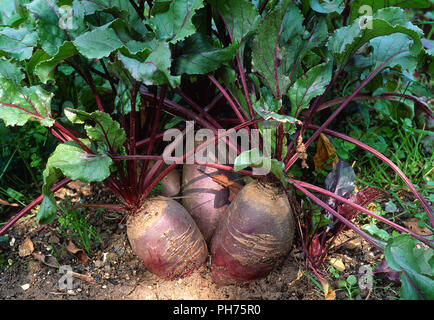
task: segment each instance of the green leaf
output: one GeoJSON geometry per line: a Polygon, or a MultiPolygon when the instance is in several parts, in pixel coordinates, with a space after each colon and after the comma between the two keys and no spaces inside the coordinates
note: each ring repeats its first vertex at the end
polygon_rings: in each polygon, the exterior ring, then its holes
{"type": "Polygon", "coordinates": [[[28,59],[32,56],[33,48],[37,44],[38,36],[36,32],[31,32],[23,27],[16,29],[7,27],[0,30],[0,56],[2,51],[6,53],[11,57],[16,59],[20,61],[28,59]]]}
{"type": "Polygon", "coordinates": [[[100,59],[104,57],[108,57],[111,53],[125,45],[119,38],[116,32],[110,27],[113,22],[111,22],[103,26],[98,27],[91,31],[85,33],[75,39],[74,43],[80,53],[90,59],[100,59]]]}
{"type": "Polygon", "coordinates": [[[254,166],[262,164],[263,160],[263,156],[261,151],[257,148],[253,148],[253,149],[242,152],[238,155],[234,161],[234,171],[239,171],[244,169],[250,166],[254,166]]]}
{"type": "Polygon", "coordinates": [[[354,286],[357,282],[357,278],[353,275],[349,275],[351,276],[348,276],[346,280],[347,282],[350,286],[354,286]]]}
{"type": "Polygon", "coordinates": [[[55,218],[57,213],[57,204],[54,195],[51,191],[50,191],[43,193],[44,198],[41,203],[37,214],[35,219],[42,225],[51,223],[55,218]]]}
{"type": "Polygon", "coordinates": [[[43,50],[41,49],[37,49],[28,62],[26,68],[27,68],[27,72],[30,74],[34,73],[34,71],[37,65],[42,62],[50,59],[52,57],[43,50]]]}
{"type": "Polygon", "coordinates": [[[360,16],[360,15],[369,14],[370,12],[365,11],[365,8],[371,8],[368,10],[372,10],[372,13],[374,13],[381,9],[388,7],[415,8],[429,8],[430,4],[430,0],[392,0],[384,1],[386,0],[381,1],[375,0],[353,0],[349,2],[351,10],[350,18],[350,22],[352,22],[360,16]],[[367,6],[369,7],[362,7],[367,6]]]}
{"type": "Polygon", "coordinates": [[[292,74],[291,70],[299,57],[298,53],[303,42],[302,37],[305,32],[303,25],[303,16],[297,7],[289,0],[283,0],[279,4],[272,12],[265,17],[259,26],[257,34],[253,40],[252,49],[252,58],[254,70],[257,70],[262,77],[264,82],[270,89],[275,98],[281,98],[286,92],[289,86],[292,74]]]}
{"type": "Polygon", "coordinates": [[[78,54],[78,52],[76,48],[72,42],[66,42],[60,46],[57,53],[50,59],[40,62],[36,67],[35,73],[37,74],[40,79],[42,83],[46,84],[49,80],[55,81],[54,71],[58,64],[62,62],[66,59],[78,54]]]}
{"type": "Polygon", "coordinates": [[[385,251],[386,262],[389,267],[397,271],[401,272],[401,278],[402,285],[401,292],[401,299],[421,299],[434,300],[434,250],[431,248],[425,248],[409,235],[403,234],[390,239],[387,244],[385,251]]]}
{"type": "Polygon", "coordinates": [[[271,159],[271,166],[270,170],[273,175],[277,177],[284,186],[287,186],[288,183],[286,179],[285,169],[285,165],[282,162],[275,159],[271,159]]]}
{"type": "Polygon", "coordinates": [[[218,14],[222,16],[225,22],[225,26],[229,29],[233,42],[237,42],[240,44],[239,51],[240,57],[243,57],[244,46],[246,42],[256,30],[260,20],[260,16],[256,7],[252,4],[245,0],[229,1],[231,0],[212,0],[208,1],[218,12],[218,14]]]}
{"type": "Polygon", "coordinates": [[[58,48],[66,41],[71,41],[85,30],[85,26],[83,13],[80,9],[80,2],[74,1],[72,6],[68,6],[59,8],[57,4],[57,0],[35,0],[25,6],[32,13],[37,15],[37,31],[42,49],[51,56],[53,56],[58,52],[58,48]]]}
{"type": "Polygon", "coordinates": [[[40,122],[44,126],[51,127],[55,121],[51,117],[51,100],[54,94],[48,93],[39,86],[29,87],[22,87],[18,85],[13,81],[4,78],[0,78],[0,119],[4,120],[6,125],[14,126],[16,125],[21,126],[30,120],[35,120],[40,122]]]}
{"type": "Polygon", "coordinates": [[[416,55],[421,51],[422,45],[420,37],[423,35],[423,31],[409,22],[405,17],[404,11],[399,8],[388,8],[382,9],[375,13],[371,20],[372,22],[372,28],[369,28],[369,24],[362,28],[360,22],[362,18],[355,20],[351,25],[337,29],[328,41],[327,46],[333,53],[340,67],[343,67],[348,60],[359,48],[372,39],[378,37],[388,35],[395,33],[402,33],[407,35],[413,39],[413,45],[410,50],[412,54],[416,55]]]}
{"type": "Polygon", "coordinates": [[[20,70],[21,68],[16,63],[6,60],[0,59],[0,76],[3,78],[11,80],[17,83],[18,83],[24,78],[25,74],[20,70]]]}
{"type": "Polygon", "coordinates": [[[221,66],[224,63],[234,58],[236,52],[238,47],[235,42],[225,48],[218,47],[212,44],[211,39],[204,35],[199,33],[196,33],[179,43],[175,55],[175,61],[174,70],[176,74],[205,74],[215,70],[221,66]]]}
{"type": "Polygon", "coordinates": [[[333,63],[324,63],[316,66],[311,69],[304,75],[299,78],[290,89],[288,94],[291,102],[292,108],[291,114],[296,117],[296,110],[300,111],[309,107],[311,100],[317,96],[321,95],[325,91],[326,87],[331,80],[332,73],[333,63]]]}
{"type": "Polygon", "coordinates": [[[92,125],[88,124],[85,125],[86,134],[94,141],[104,143],[112,153],[116,154],[121,150],[126,139],[125,131],[120,126],[118,122],[113,120],[109,114],[101,111],[97,111],[89,113],[79,110],[69,108],[65,108],[65,116],[73,123],[92,123],[92,125]]]}
{"type": "MultiPolygon", "coordinates": [[[[86,153],[74,142],[67,142],[57,146],[56,150],[52,153],[47,162],[46,167],[43,173],[44,184],[42,189],[44,197],[36,217],[40,224],[46,224],[52,222],[56,216],[57,210],[56,202],[53,194],[50,189],[54,183],[62,174],[74,180],[79,180],[86,183],[105,180],[110,174],[110,167],[112,163],[111,158],[106,155],[90,155],[86,153]]],[[[89,147],[91,143],[87,140],[80,140],[89,147]]]]}
{"type": "Polygon", "coordinates": [[[196,32],[196,30],[192,22],[192,18],[196,10],[201,9],[204,5],[202,0],[173,0],[168,3],[164,0],[158,0],[153,3],[152,13],[153,17],[149,20],[149,24],[154,27],[157,35],[160,39],[168,40],[171,43],[175,43],[186,38],[188,36],[196,32]]]}
{"type": "Polygon", "coordinates": [[[285,115],[280,114],[279,115],[278,110],[280,110],[280,107],[277,108],[269,105],[262,100],[259,100],[253,104],[253,107],[256,112],[259,116],[265,120],[270,121],[274,121],[284,123],[288,123],[292,124],[296,123],[297,120],[293,117],[285,115]]]}
{"type": "Polygon", "coordinates": [[[28,0],[11,0],[5,1],[0,1],[0,25],[15,27],[25,20],[25,13],[21,10],[20,6],[30,1],[28,0]]]}
{"type": "Polygon", "coordinates": [[[268,167],[273,175],[275,175],[286,187],[287,183],[285,173],[284,164],[281,162],[274,159],[264,158],[261,151],[257,148],[253,148],[253,149],[245,151],[241,153],[235,158],[234,163],[234,171],[239,171],[246,168],[250,166],[253,167],[263,168],[268,167]]]}
{"type": "Polygon", "coordinates": [[[363,67],[372,66],[373,68],[377,68],[384,63],[388,67],[392,67],[401,66],[402,70],[412,75],[418,64],[418,56],[413,54],[409,49],[413,43],[406,34],[397,33],[391,35],[379,37],[371,40],[369,43],[373,49],[373,53],[367,57],[362,57],[358,59],[358,67],[363,67]]]}
{"type": "Polygon", "coordinates": [[[137,81],[141,81],[146,85],[159,85],[169,83],[173,88],[180,84],[180,76],[173,76],[170,74],[171,58],[171,53],[168,44],[162,40],[148,57],[142,61],[140,58],[138,53],[137,58],[131,58],[119,52],[118,56],[120,61],[124,64],[125,67],[137,81]]]}
{"type": "Polygon", "coordinates": [[[329,13],[336,12],[340,14],[342,13],[345,7],[345,4],[343,0],[324,0],[320,2],[320,0],[310,0],[310,5],[313,10],[320,13],[329,13]]]}
{"type": "MultiPolygon", "coordinates": [[[[104,181],[110,174],[110,166],[112,162],[111,158],[107,155],[90,155],[83,151],[83,149],[74,143],[67,142],[59,145],[48,160],[46,168],[57,168],[66,176],[74,180],[79,180],[83,182],[88,183],[95,181],[104,181]]],[[[46,171],[44,171],[44,179],[46,179],[46,171]]],[[[50,182],[44,180],[45,183],[50,182]]]]}
{"type": "Polygon", "coordinates": [[[363,231],[365,231],[371,235],[379,238],[386,241],[391,237],[389,233],[386,231],[379,228],[378,228],[376,224],[370,223],[371,224],[367,224],[362,227],[363,231]]]}

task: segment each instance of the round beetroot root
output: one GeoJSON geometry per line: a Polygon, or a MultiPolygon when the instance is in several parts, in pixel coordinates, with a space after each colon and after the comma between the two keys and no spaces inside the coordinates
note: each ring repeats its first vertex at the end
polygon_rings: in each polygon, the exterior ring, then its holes
{"type": "Polygon", "coordinates": [[[264,277],[270,273],[281,258],[287,256],[291,247],[295,230],[294,223],[289,203],[285,194],[278,189],[267,184],[254,181],[245,186],[237,195],[228,208],[226,213],[217,228],[211,242],[211,251],[213,260],[212,267],[212,280],[219,285],[225,285],[235,281],[245,281],[258,279],[264,277]]]}
{"type": "Polygon", "coordinates": [[[127,233],[130,244],[135,254],[141,258],[148,269],[160,277],[168,280],[186,276],[194,270],[203,265],[207,258],[208,254],[207,246],[203,237],[192,218],[182,205],[175,201],[170,199],[153,199],[147,201],[141,209],[136,215],[130,218],[127,224],[127,233]]]}
{"type": "Polygon", "coordinates": [[[229,189],[214,181],[211,177],[222,173],[218,170],[213,168],[197,165],[187,164],[183,166],[183,205],[191,215],[197,224],[207,243],[209,242],[218,224],[225,213],[228,206],[229,189]]]}

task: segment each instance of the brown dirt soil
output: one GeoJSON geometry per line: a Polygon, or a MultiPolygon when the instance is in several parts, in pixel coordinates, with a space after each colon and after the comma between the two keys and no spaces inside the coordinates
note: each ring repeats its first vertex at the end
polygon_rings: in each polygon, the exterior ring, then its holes
{"type": "MultiPolygon", "coordinates": [[[[314,275],[312,271],[306,267],[298,240],[294,244],[290,254],[274,271],[265,278],[242,285],[233,285],[218,287],[211,281],[210,261],[186,278],[169,281],[163,280],[148,271],[139,258],[133,254],[127,238],[125,225],[119,213],[107,212],[96,213],[94,209],[87,209],[89,222],[98,230],[102,238],[102,242],[93,244],[92,253],[87,263],[82,263],[65,249],[67,235],[56,232],[57,222],[42,229],[35,225],[34,218],[26,219],[15,224],[7,233],[8,241],[0,242],[0,300],[21,300],[25,299],[52,300],[62,299],[75,300],[110,300],[114,299],[149,300],[205,299],[220,300],[232,299],[297,300],[324,300],[324,294],[306,274],[314,275]],[[59,280],[65,275],[57,268],[48,266],[35,259],[32,255],[21,257],[18,249],[27,237],[31,239],[35,252],[55,256],[60,265],[69,265],[75,273],[92,277],[95,281],[89,282],[78,277],[73,278],[73,288],[69,290],[59,288],[59,280]]],[[[359,238],[330,254],[330,258],[335,258],[343,263],[345,270],[339,272],[339,278],[328,278],[330,284],[336,293],[336,299],[341,300],[349,299],[346,290],[338,289],[338,280],[342,280],[352,274],[356,276],[361,265],[374,267],[381,262],[381,253],[359,238]]],[[[115,203],[115,199],[99,184],[85,185],[76,181],[55,193],[61,199],[66,192],[72,202],[93,203],[115,203]]],[[[400,291],[398,286],[385,280],[375,277],[376,288],[372,291],[363,290],[357,299],[394,299],[394,292],[400,291]]],[[[350,232],[342,236],[341,242],[353,236],[350,232]]],[[[328,261],[324,266],[325,271],[328,267],[328,261]]]]}

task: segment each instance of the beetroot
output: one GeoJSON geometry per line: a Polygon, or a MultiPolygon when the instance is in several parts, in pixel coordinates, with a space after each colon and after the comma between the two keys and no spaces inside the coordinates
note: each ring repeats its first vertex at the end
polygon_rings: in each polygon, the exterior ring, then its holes
{"type": "Polygon", "coordinates": [[[207,247],[202,235],[191,217],[182,205],[171,199],[159,199],[146,200],[144,205],[134,216],[130,218],[127,224],[127,232],[128,238],[134,253],[142,259],[149,270],[164,279],[172,279],[185,276],[202,265],[207,258],[208,254],[207,247]]]}
{"type": "Polygon", "coordinates": [[[234,281],[243,281],[259,279],[269,274],[275,266],[278,261],[289,253],[292,243],[295,229],[289,203],[285,194],[275,187],[257,181],[253,181],[245,186],[237,195],[228,208],[226,214],[218,225],[211,242],[211,251],[213,260],[212,271],[213,281],[221,286],[234,281]]]}
{"type": "Polygon", "coordinates": [[[162,195],[168,197],[173,197],[179,194],[181,187],[181,177],[180,173],[176,170],[172,170],[161,180],[162,190],[162,195]]]}
{"type": "Polygon", "coordinates": [[[218,169],[192,164],[187,164],[183,166],[183,205],[192,216],[208,244],[218,224],[225,212],[229,203],[228,199],[229,195],[229,189],[213,181],[212,177],[221,173],[218,169]]]}

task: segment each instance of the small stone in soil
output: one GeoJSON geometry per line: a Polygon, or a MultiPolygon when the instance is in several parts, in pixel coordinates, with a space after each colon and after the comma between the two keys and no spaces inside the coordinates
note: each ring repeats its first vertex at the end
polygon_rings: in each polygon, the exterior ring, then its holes
{"type": "Polygon", "coordinates": [[[100,268],[105,264],[100,260],[98,260],[94,261],[94,263],[95,267],[100,268]]]}

